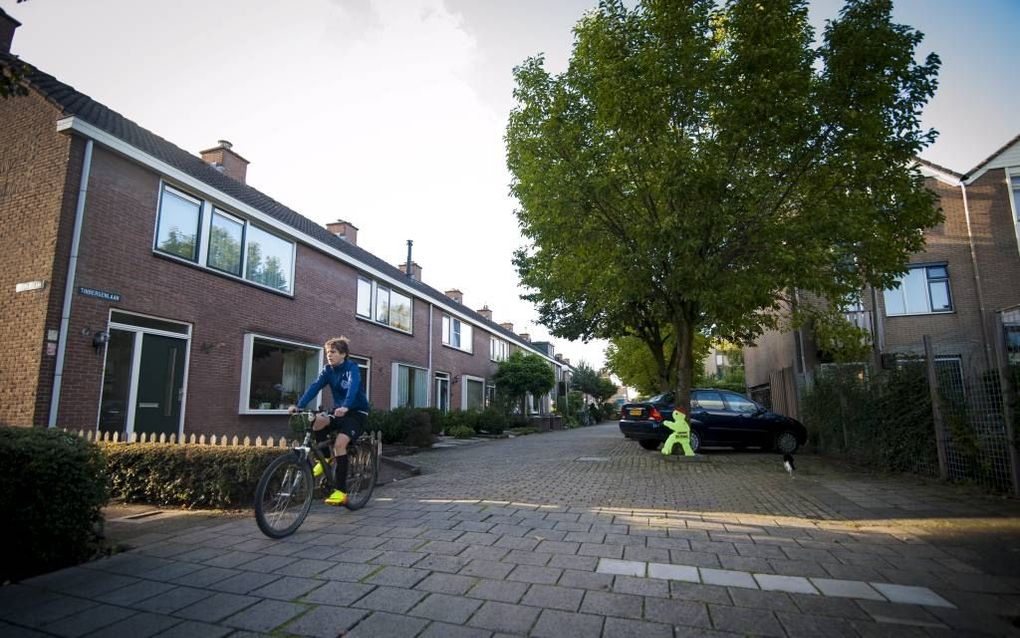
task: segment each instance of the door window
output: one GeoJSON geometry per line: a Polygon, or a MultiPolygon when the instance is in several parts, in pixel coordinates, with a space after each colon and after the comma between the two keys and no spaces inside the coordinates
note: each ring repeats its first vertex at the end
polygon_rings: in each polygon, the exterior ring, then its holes
{"type": "Polygon", "coordinates": [[[697,409],[710,410],[725,410],[725,404],[720,393],[716,391],[695,391],[692,396],[692,407],[697,409]]]}
{"type": "Polygon", "coordinates": [[[730,410],[736,412],[744,414],[755,414],[758,410],[758,406],[750,400],[735,394],[727,394],[726,399],[730,410]]]}

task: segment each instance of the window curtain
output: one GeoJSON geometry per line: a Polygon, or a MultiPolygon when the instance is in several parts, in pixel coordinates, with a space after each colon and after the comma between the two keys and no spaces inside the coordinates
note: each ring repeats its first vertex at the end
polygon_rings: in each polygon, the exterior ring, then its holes
{"type": "Polygon", "coordinates": [[[422,369],[412,368],[411,372],[413,376],[413,407],[426,407],[428,404],[428,392],[429,388],[427,371],[422,369]]]}

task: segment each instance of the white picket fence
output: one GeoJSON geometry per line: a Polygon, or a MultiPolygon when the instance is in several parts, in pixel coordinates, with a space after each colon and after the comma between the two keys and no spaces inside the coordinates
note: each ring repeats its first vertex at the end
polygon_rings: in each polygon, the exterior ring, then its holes
{"type": "Polygon", "coordinates": [[[161,432],[158,436],[154,433],[132,433],[125,437],[119,432],[101,432],[93,430],[67,430],[73,434],[90,441],[112,443],[157,443],[175,445],[180,444],[192,445],[221,446],[270,447],[287,448],[300,442],[282,437],[277,440],[271,436],[265,439],[259,436],[252,439],[249,435],[240,438],[236,435],[229,437],[225,435],[199,435],[181,436],[179,440],[176,434],[167,435],[161,432]]]}

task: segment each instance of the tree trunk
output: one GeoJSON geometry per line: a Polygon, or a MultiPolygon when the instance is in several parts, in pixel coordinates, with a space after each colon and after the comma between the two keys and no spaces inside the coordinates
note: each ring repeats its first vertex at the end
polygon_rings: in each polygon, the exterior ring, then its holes
{"type": "Polygon", "coordinates": [[[675,338],[677,370],[677,376],[675,405],[686,414],[690,414],[690,397],[693,375],[693,323],[686,321],[680,320],[673,323],[675,338]]]}

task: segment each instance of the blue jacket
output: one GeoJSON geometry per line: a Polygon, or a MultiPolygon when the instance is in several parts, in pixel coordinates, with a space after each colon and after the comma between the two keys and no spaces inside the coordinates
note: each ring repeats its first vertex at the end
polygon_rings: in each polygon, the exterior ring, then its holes
{"type": "Polygon", "coordinates": [[[297,405],[300,409],[322,389],[328,385],[332,392],[334,408],[344,407],[354,411],[369,412],[369,403],[363,389],[357,364],[347,358],[343,363],[335,367],[328,364],[324,367],[317,379],[313,382],[299,400],[297,405]]]}

